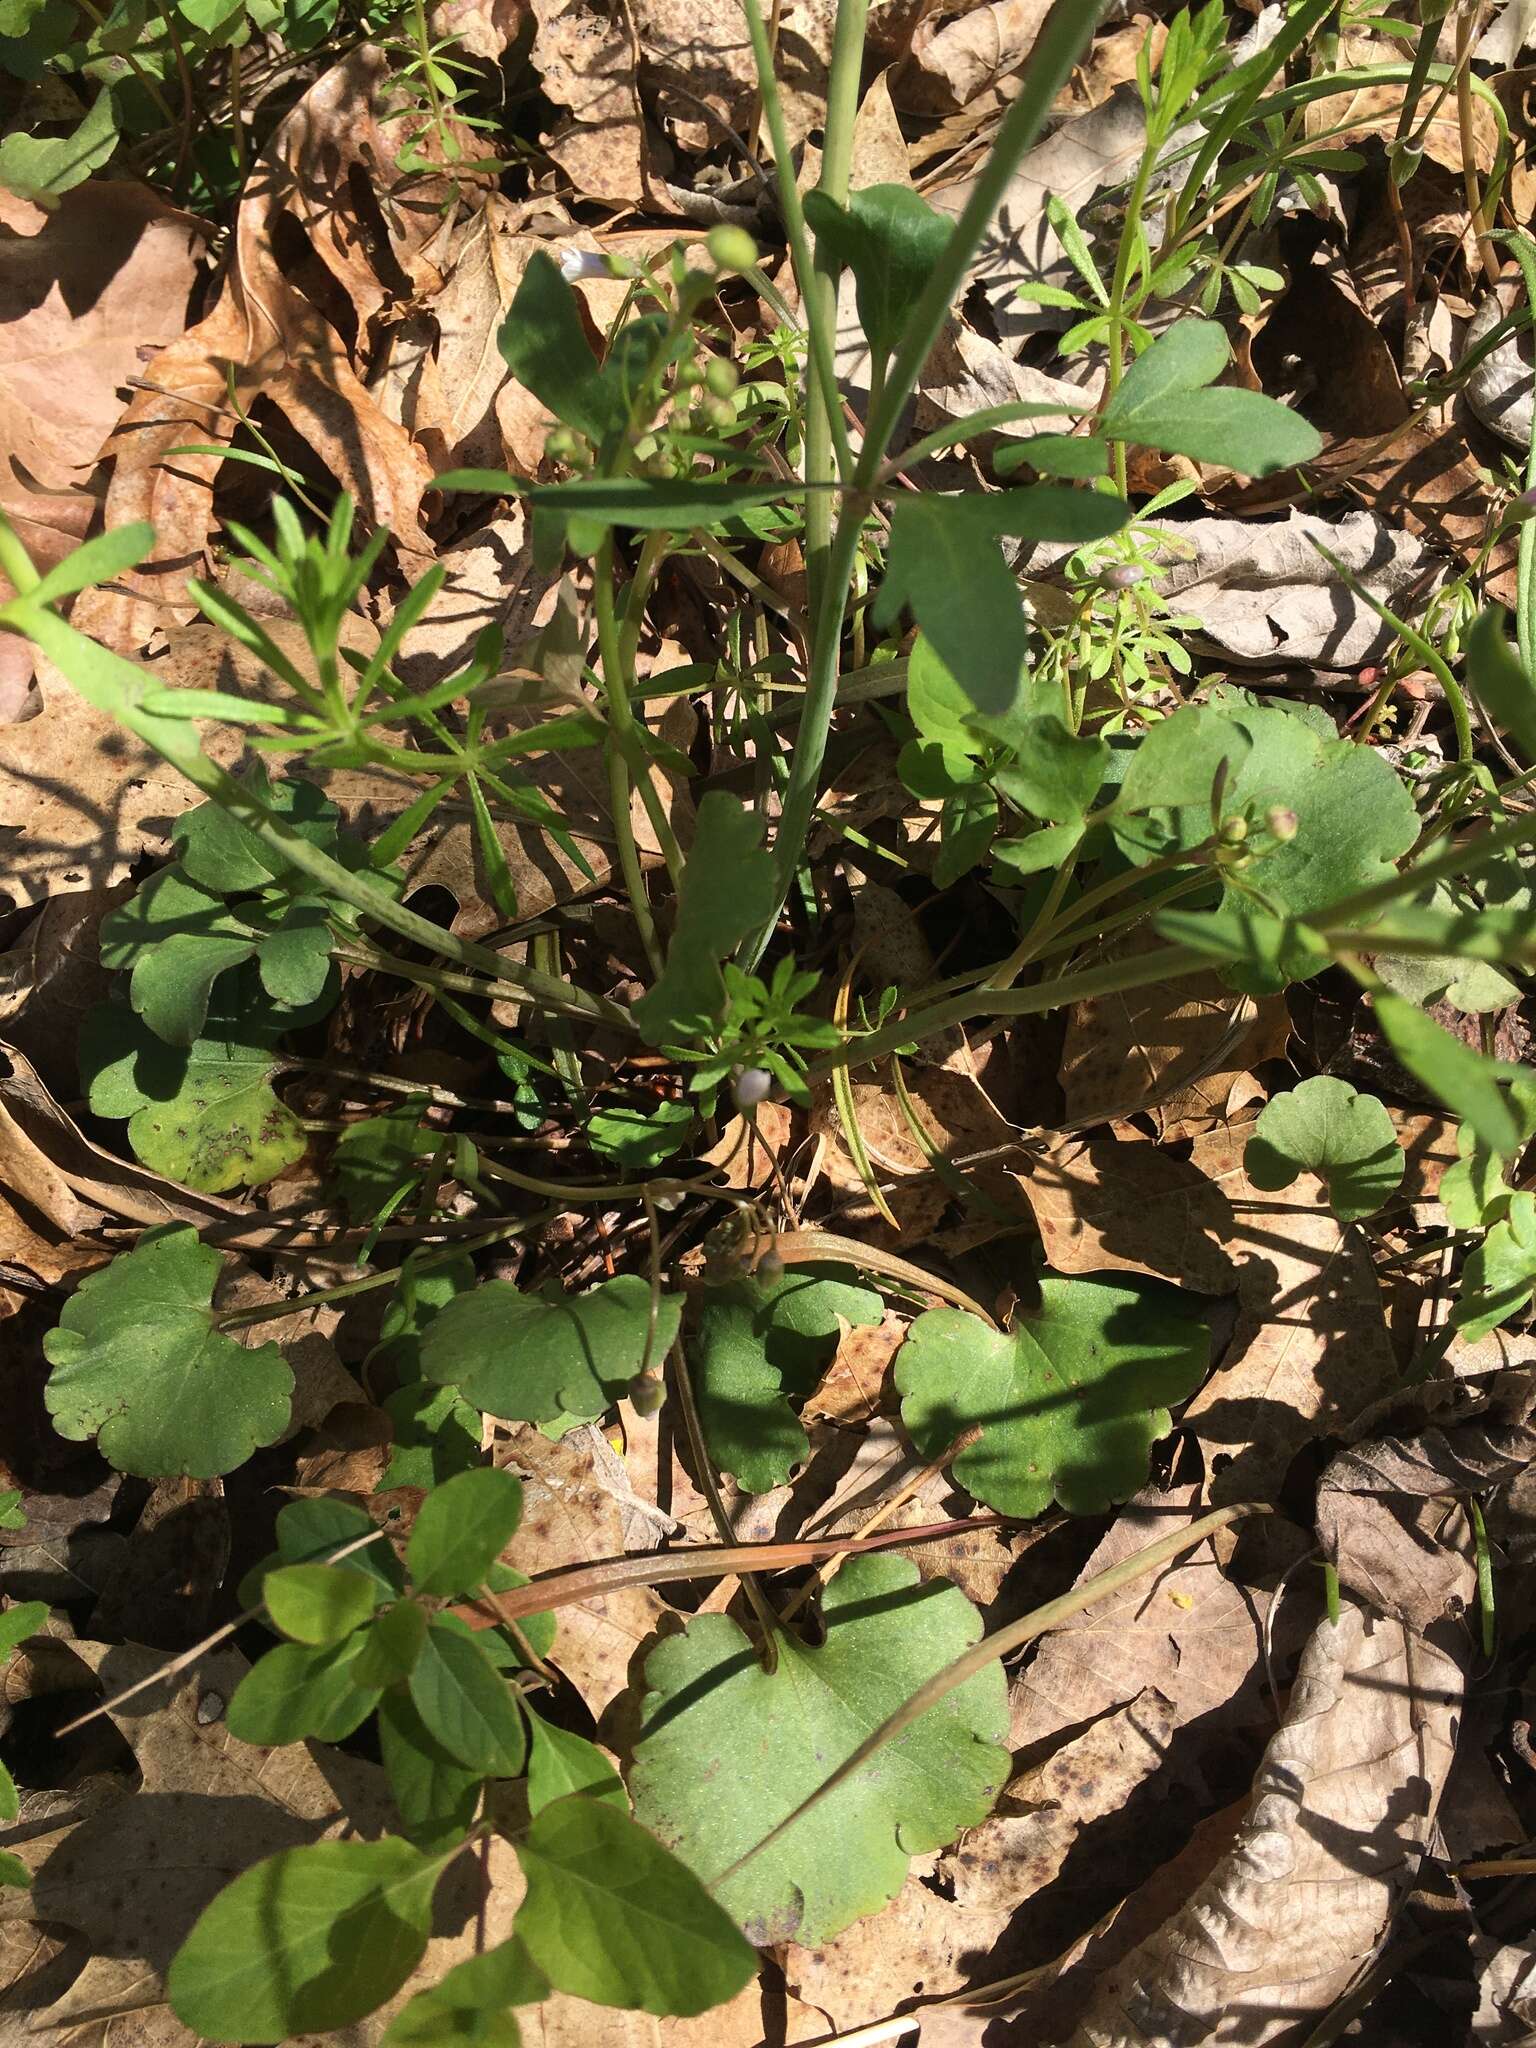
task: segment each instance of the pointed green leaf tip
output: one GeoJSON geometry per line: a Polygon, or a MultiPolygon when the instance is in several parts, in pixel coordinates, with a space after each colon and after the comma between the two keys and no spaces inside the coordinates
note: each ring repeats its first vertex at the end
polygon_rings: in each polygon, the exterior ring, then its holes
{"type": "Polygon", "coordinates": [[[816,1945],[890,1902],[906,1880],[910,1856],[940,1847],[985,1818],[1010,1771],[1006,1681],[996,1662],[970,1678],[728,1879],[721,1875],[765,1837],[925,1683],[981,1638],[981,1618],[958,1590],[941,1582],[922,1583],[906,1559],[861,1554],[846,1562],[823,1597],[826,1643],[813,1648],[788,1631],[780,1633],[778,1667],[766,1674],[739,1627],[725,1616],[702,1616],[652,1652],[646,1664],[647,1691],[630,1783],[637,1816],[694,1868],[754,1942],[816,1945]]]}
{"type": "Polygon", "coordinates": [[[773,858],[761,848],[762,820],[725,792],[711,791],[699,803],[694,839],[681,880],[676,924],[663,973],[649,993],[634,1005],[633,1015],[648,1043],[695,1036],[720,1017],[725,1005],[725,988],[720,966],[742,939],[773,914],[776,896],[773,858]]]}
{"type": "Polygon", "coordinates": [[[1256,478],[1314,459],[1322,452],[1321,436],[1304,418],[1264,394],[1214,384],[1230,362],[1231,350],[1221,326],[1209,320],[1185,319],[1176,322],[1131,365],[1100,418],[1099,431],[1109,440],[1126,441],[1228,467],[1256,478]]]}
{"type": "Polygon", "coordinates": [[[951,234],[954,223],[908,186],[886,184],[857,189],[842,206],[817,189],[806,194],[805,215],[816,235],[854,273],[860,326],[876,356],[886,356],[895,348],[908,314],[951,234]]]}
{"type": "Polygon", "coordinates": [[[247,1348],[214,1327],[210,1308],[223,1261],[188,1225],[172,1225],[147,1232],[134,1249],[83,1280],[43,1347],[52,1368],[44,1402],[60,1434],[74,1441],[96,1436],[102,1453],[116,1469],[140,1476],[212,1477],[231,1471],[281,1435],[290,1418],[293,1375],[276,1343],[247,1348]]]}
{"type": "Polygon", "coordinates": [[[168,1995],[173,2010],[184,2024],[210,2042],[274,2042],[350,2026],[390,1998],[415,1970],[427,1948],[433,1891],[441,1865],[401,1840],[387,1837],[371,1842],[328,1842],[282,1852],[248,1870],[219,1894],[199,1918],[169,1968],[168,1995]]]}
{"type": "Polygon", "coordinates": [[[537,1967],[556,1988],[600,2005],[642,2010],[658,2016],[691,2016],[732,1999],[756,1973],[758,1957],[690,1869],[626,1814],[606,1802],[573,1795],[541,1809],[518,1846],[528,1890],[514,1926],[537,1967]]]}
{"type": "Polygon", "coordinates": [[[1245,1170],[1254,1186],[1272,1192],[1288,1186],[1304,1171],[1318,1175],[1327,1185],[1330,1204],[1341,1221],[1351,1221],[1375,1212],[1396,1192],[1403,1178],[1405,1160],[1392,1120],[1382,1101],[1359,1093],[1348,1083],[1333,1076],[1315,1076],[1274,1097],[1261,1114],[1244,1153],[1245,1170]]]}
{"type": "Polygon", "coordinates": [[[956,1310],[929,1311],[916,1320],[895,1364],[904,1424],[925,1459],[940,1456],[965,1429],[980,1425],[982,1437],[953,1461],[953,1476],[974,1498],[1004,1514],[1031,1518],[1055,1501],[1072,1514],[1098,1513],[1127,1498],[1146,1481],[1151,1445],[1170,1428],[1169,1405],[1187,1399],[1203,1378],[1209,1358],[1209,1334],[1198,1300],[1160,1282],[1125,1276],[1042,1280],[1039,1308],[1022,1316],[1011,1333],[990,1329],[972,1314],[956,1310]]]}

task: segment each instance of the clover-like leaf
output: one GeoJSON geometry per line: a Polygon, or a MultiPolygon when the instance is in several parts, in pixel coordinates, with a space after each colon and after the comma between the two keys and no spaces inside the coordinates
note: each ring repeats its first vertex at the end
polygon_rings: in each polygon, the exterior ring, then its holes
{"type": "Polygon", "coordinates": [[[761,847],[762,820],[724,791],[711,791],[699,803],[694,839],[681,880],[676,924],[662,975],[633,1009],[635,1020],[648,1042],[660,1045],[665,1039],[692,1036],[722,1011],[726,993],[720,965],[747,934],[772,915],[776,899],[773,860],[761,847]]]}
{"type": "Polygon", "coordinates": [[[1395,1193],[1403,1178],[1405,1159],[1386,1105],[1336,1077],[1318,1074],[1275,1096],[1261,1114],[1245,1150],[1244,1168],[1253,1186],[1272,1192],[1290,1185],[1303,1171],[1318,1175],[1327,1184],[1330,1206],[1343,1222],[1374,1213],[1395,1193]]]}
{"type": "Polygon", "coordinates": [[[681,1149],[698,1121],[696,1104],[662,1098],[646,1109],[626,1105],[605,1109],[594,1109],[586,1128],[586,1137],[593,1150],[633,1172],[652,1168],[681,1149]]]}
{"type": "Polygon", "coordinates": [[[643,2010],[656,2015],[691,2016],[732,1999],[757,1971],[757,1955],[690,1870],[625,1813],[606,1801],[574,1795],[541,1808],[518,1844],[527,1889],[513,1926],[540,1972],[557,1988],[600,2005],[643,2010]]]}
{"type": "Polygon", "coordinates": [[[659,1366],[675,1338],[680,1320],[681,1297],[662,1294],[651,1331],[651,1291],[643,1277],[631,1274],[605,1281],[582,1295],[527,1295],[508,1282],[492,1281],[447,1303],[428,1323],[421,1340],[421,1365],[427,1380],[456,1386],[480,1412],[560,1431],[601,1416],[641,1370],[647,1354],[659,1366]]]}
{"type": "Polygon", "coordinates": [[[770,1282],[748,1276],[706,1292],[691,1353],[694,1385],[705,1435],[715,1462],[747,1493],[762,1493],[784,1483],[806,1452],[806,1434],[788,1398],[808,1395],[836,1351],[842,1322],[871,1326],[880,1323],[884,1306],[878,1293],[856,1282],[847,1268],[796,1266],[770,1282]]]}
{"type": "Polygon", "coordinates": [[[984,1819],[1008,1774],[1006,1682],[995,1663],[962,1684],[733,1876],[721,1875],[789,1814],[929,1679],[980,1638],[980,1618],[961,1592],[940,1582],[921,1583],[915,1566],[895,1557],[863,1555],[849,1559],[823,1595],[826,1642],[812,1647],[787,1631],[779,1636],[777,1669],[766,1673],[738,1625],[723,1615],[700,1616],[649,1654],[646,1693],[629,1782],[637,1816],[694,1869],[758,1945],[790,1940],[814,1947],[889,1902],[906,1879],[910,1857],[941,1846],[984,1819]],[[700,1769],[700,1758],[728,1759],[722,1770],[700,1769]]]}
{"type": "Polygon", "coordinates": [[[136,1157],[145,1165],[190,1188],[212,1193],[243,1185],[260,1186],[303,1155],[306,1140],[298,1119],[279,1101],[270,1083],[279,1063],[268,1036],[246,1024],[220,1019],[220,1034],[199,1038],[184,1049],[166,1044],[120,1004],[107,1004],[88,1014],[81,1029],[77,1055],[90,1106],[100,1116],[128,1118],[128,1137],[136,1157]]]}
{"type": "MultiPolygon", "coordinates": [[[[1184,707],[1154,728],[1131,760],[1112,818],[1114,836],[1123,853],[1137,865],[1201,846],[1211,838],[1211,798],[1223,762],[1219,804],[1224,818],[1242,818],[1249,830],[1244,852],[1224,883],[1230,899],[1251,903],[1252,896],[1299,920],[1395,873],[1395,861],[1417,841],[1420,820],[1410,792],[1380,751],[1320,731],[1308,718],[1286,708],[1253,706],[1235,693],[1207,704],[1184,707]],[[1289,837],[1274,837],[1267,822],[1275,812],[1288,813],[1289,837]]],[[[1316,972],[1316,955],[1298,941],[1281,953],[1282,973],[1241,966],[1228,971],[1235,984],[1256,993],[1282,986],[1285,976],[1316,972]]]]}
{"type": "MultiPolygon", "coordinates": [[[[181,814],[171,826],[171,838],[179,852],[179,865],[190,880],[211,893],[226,896],[264,891],[276,880],[297,880],[299,874],[272,848],[218,804],[208,801],[181,814]]],[[[297,836],[333,855],[338,851],[340,813],[313,783],[283,778],[269,785],[259,764],[251,786],[266,807],[283,819],[297,836]]]]}
{"type": "Polygon", "coordinates": [[[1099,431],[1103,436],[1222,465],[1255,478],[1314,459],[1322,450],[1321,436],[1302,416],[1260,393],[1214,384],[1231,360],[1231,348],[1221,327],[1212,321],[1186,317],[1167,329],[1131,366],[1100,416],[1099,431]]]}
{"type": "Polygon", "coordinates": [[[59,1434],[74,1441],[97,1437],[102,1453],[116,1469],[145,1477],[177,1475],[204,1478],[228,1473],[282,1434],[290,1418],[293,1374],[275,1343],[248,1348],[217,1328],[211,1304],[223,1261],[188,1225],[171,1225],[148,1231],[133,1250],[84,1278],[43,1347],[52,1368],[44,1399],[59,1434]]]}
{"type": "Polygon", "coordinates": [[[441,1864],[394,1836],[379,1840],[325,1842],[279,1852],[233,1880],[201,1914],[170,1966],[166,1995],[182,2023],[212,2041],[279,2041],[350,2026],[387,2000],[409,1978],[425,1952],[430,1931],[432,1897],[441,1864]]]}
{"type": "Polygon", "coordinates": [[[953,1460],[953,1475],[976,1499],[1004,1514],[1029,1518],[1054,1501],[1073,1514],[1098,1513],[1127,1498],[1146,1481],[1151,1445],[1170,1428],[1169,1406],[1190,1396],[1204,1375],[1209,1357],[1209,1330],[1196,1299],[1157,1281],[1132,1276],[1043,1279],[1039,1307],[1021,1315],[1012,1332],[994,1331],[972,1314],[952,1309],[931,1310],[916,1319],[895,1364],[904,1424],[924,1458],[938,1457],[966,1430],[979,1425],[983,1436],[953,1460]]]}

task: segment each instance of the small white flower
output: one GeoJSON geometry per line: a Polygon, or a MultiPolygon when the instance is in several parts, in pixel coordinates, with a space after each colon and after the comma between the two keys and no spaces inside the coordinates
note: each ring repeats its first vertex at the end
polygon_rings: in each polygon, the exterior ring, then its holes
{"type": "Polygon", "coordinates": [[[606,256],[599,252],[567,247],[561,251],[559,266],[562,276],[569,283],[597,279],[608,279],[611,274],[606,256]]]}

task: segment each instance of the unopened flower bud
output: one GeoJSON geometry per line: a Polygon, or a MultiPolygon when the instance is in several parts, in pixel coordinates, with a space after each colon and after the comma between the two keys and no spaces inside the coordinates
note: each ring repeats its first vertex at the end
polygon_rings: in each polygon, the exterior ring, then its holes
{"type": "Polygon", "coordinates": [[[1117,563],[1106,566],[1100,573],[1098,580],[1105,589],[1124,590],[1132,588],[1145,579],[1146,572],[1142,567],[1131,563],[1117,563]]]}
{"type": "Polygon", "coordinates": [[[607,256],[600,252],[568,247],[561,251],[559,266],[563,278],[569,283],[610,278],[612,274],[607,256]]]}
{"type": "Polygon", "coordinates": [[[704,401],[700,409],[709,425],[719,430],[725,430],[735,425],[738,414],[738,403],[733,397],[711,396],[704,401]]]}
{"type": "Polygon", "coordinates": [[[1277,805],[1268,811],[1266,819],[1268,829],[1272,837],[1281,842],[1289,842],[1295,838],[1299,827],[1298,815],[1292,808],[1277,805]]]}
{"type": "Polygon", "coordinates": [[[711,394],[722,399],[731,397],[737,389],[740,382],[740,373],[735,363],[726,357],[712,357],[707,365],[704,374],[704,381],[711,394]]]}
{"type": "Polygon", "coordinates": [[[741,227],[721,224],[712,229],[707,238],[708,252],[717,269],[722,272],[740,272],[755,266],[758,260],[759,252],[751,236],[741,227]]]}
{"type": "Polygon", "coordinates": [[[1233,816],[1224,820],[1221,826],[1219,836],[1221,843],[1228,846],[1239,846],[1248,838],[1248,823],[1242,816],[1233,816]]]}
{"type": "Polygon", "coordinates": [[[647,1372],[638,1376],[630,1383],[629,1396],[632,1405],[640,1416],[649,1416],[659,1411],[666,1399],[665,1383],[656,1372],[647,1372]]]}
{"type": "Polygon", "coordinates": [[[741,1071],[735,1078],[733,1085],[733,1097],[737,1109],[745,1111],[755,1107],[767,1099],[773,1087],[773,1077],[766,1069],[759,1067],[750,1067],[741,1071]]]}
{"type": "Polygon", "coordinates": [[[766,1283],[772,1283],[782,1278],[785,1271],[785,1262],[777,1250],[769,1250],[758,1260],[754,1269],[755,1277],[766,1283]]]}

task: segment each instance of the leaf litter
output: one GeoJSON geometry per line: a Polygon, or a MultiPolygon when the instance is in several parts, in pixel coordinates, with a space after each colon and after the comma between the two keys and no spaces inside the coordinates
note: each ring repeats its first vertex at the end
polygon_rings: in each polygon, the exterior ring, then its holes
{"type": "MultiPolygon", "coordinates": [[[[1313,1039],[1298,999],[1216,972],[1086,996],[1052,1018],[948,1027],[857,1077],[722,1114],[698,1150],[665,1150],[689,1071],[672,1050],[755,922],[768,856],[685,773],[744,794],[774,736],[761,709],[688,711],[754,643],[765,677],[804,634],[772,519],[748,516],[670,556],[634,621],[637,674],[680,708],[632,806],[644,871],[681,882],[645,977],[598,750],[535,755],[496,817],[458,799],[416,823],[417,781],[376,761],[292,762],[364,837],[398,824],[396,891],[464,939],[634,1008],[649,1050],[608,1046],[593,1098],[578,1041],[550,1015],[520,1068],[432,1011],[424,983],[345,955],[346,998],[295,1060],[233,1035],[163,1088],[145,1063],[143,989],[109,1023],[113,1064],[80,1072],[60,1048],[105,988],[59,962],[108,948],[126,891],[163,872],[194,790],[40,656],[0,670],[8,1072],[0,1082],[0,1286],[26,1425],[4,1464],[38,1544],[0,1548],[0,1585],[14,1604],[40,1571],[56,1617],[9,1671],[3,1708],[25,1781],[6,1844],[33,1884],[6,1892],[7,2011],[89,2041],[196,2039],[162,2000],[170,1957],[221,1885],[272,1850],[394,1826],[385,1773],[361,1744],[242,1745],[221,1724],[247,1658],[217,1647],[74,1738],[53,1731],[235,1615],[280,1501],[354,1496],[393,1542],[452,1460],[521,1478],[514,1576],[629,1559],[560,1609],[540,1711],[619,1762],[639,1819],[705,1879],[763,1952],[755,1982],[700,2019],[605,2011],[605,2041],[769,2044],[883,2023],[922,2044],[1294,2041],[1341,2020],[1358,1981],[1422,1992],[1405,1924],[1430,1896],[1455,1891],[1469,2040],[1521,2039],[1533,1995],[1524,1928],[1455,1872],[1530,1835],[1530,1753],[1467,1690],[1502,1688],[1528,1601],[1505,1567],[1529,1552],[1530,1368],[1475,1357],[1422,1255],[1447,1228],[1448,1118],[1427,1173],[1406,1111],[1313,1039]],[[816,1812],[816,1840],[735,1862],[927,1677],[981,1635],[1100,1578],[1206,1507],[1251,1502],[1275,1510],[1054,1623],[1006,1670],[994,1663],[816,1812]],[[816,1628],[763,1668],[744,1595],[645,1575],[680,1542],[860,1535],[877,1513],[903,1551],[826,1560],[816,1628]],[[726,1233],[683,1247],[676,1292],[646,1278],[672,1208],[559,1191],[656,1173],[743,1193],[777,1222],[767,1270],[726,1233]],[[510,1163],[556,1197],[437,1298],[421,1256],[482,1234],[475,1202],[510,1163]],[[375,1203],[346,1199],[338,1139],[392,1110],[405,1142],[379,1151],[375,1203]],[[302,1286],[369,1278],[411,1248],[409,1282],[336,1311],[279,1313],[302,1286]],[[562,1176],[575,1125],[531,1077],[553,1073],[612,1149],[562,1176]],[[688,1303],[685,1397],[646,1411],[688,1303]]],[[[767,133],[744,19],[725,5],[533,3],[436,12],[503,94],[515,165],[452,113],[413,140],[380,44],[330,45],[250,113],[240,180],[185,206],[158,180],[93,175],[48,208],[4,192],[0,426],[9,459],[0,501],[44,569],[91,529],[151,521],[154,552],[73,600],[74,625],[170,686],[272,703],[304,636],[229,566],[229,524],[266,516],[257,455],[315,491],[346,490],[393,550],[339,629],[357,664],[404,617],[394,676],[430,692],[495,646],[469,716],[504,738],[590,705],[603,619],[587,560],[562,582],[533,505],[464,508],[434,480],[455,467],[551,481],[556,404],[497,345],[536,252],[564,259],[582,336],[609,352],[638,267],[728,221],[775,245],[713,341],[783,389],[773,336],[799,306],[758,154],[767,133]],[[241,649],[193,612],[190,575],[250,603],[271,643],[241,649]]],[[[1321,458],[1255,481],[1165,443],[1143,572],[1201,676],[1306,699],[1285,771],[1309,783],[1391,663],[1414,751],[1440,690],[1413,682],[1394,615],[1454,637],[1469,564],[1508,599],[1518,550],[1497,443],[1525,451],[1531,373],[1511,336],[1436,410],[1405,373],[1418,288],[1463,360],[1521,301],[1518,280],[1486,293],[1466,201],[1500,149],[1489,96],[1448,94],[1416,145],[1448,178],[1446,256],[1433,278],[1393,276],[1389,181],[1334,164],[1355,214],[1259,212],[1241,252],[1281,293],[1242,334],[1231,389],[1291,398],[1325,435],[1321,458]]],[[[1102,29],[1009,185],[964,297],[918,378],[917,432],[1010,402],[1092,409],[1107,393],[1102,342],[1055,354],[1073,315],[1017,287],[1082,288],[1074,247],[1113,218],[1147,139],[1133,68],[1165,31],[1142,14],[1102,29]]],[[[860,1000],[934,980],[1002,893],[944,865],[956,797],[903,785],[877,689],[840,710],[812,849],[829,882],[817,962],[829,988],[864,961],[860,1000]]],[[[997,4],[874,9],[852,180],[960,212],[1049,10],[997,4]]],[[[428,1962],[378,2017],[323,2038],[372,2044],[415,1991],[508,1934],[523,1883],[494,1833],[483,1887],[440,1908],[428,1962]]],[[[795,1],[773,13],[788,139],[816,175],[836,8],[795,1]]],[[[1399,79],[1310,102],[1296,134],[1385,162],[1405,104],[1399,79]]],[[[1074,541],[1027,539],[1016,569],[1040,619],[1092,616],[1074,541]]],[[[855,416],[870,409],[872,320],[848,277],[838,300],[838,373],[855,416]]],[[[942,474],[991,479],[1062,415],[1004,422],[942,474]]],[[[590,2040],[592,2010],[563,1991],[518,2015],[526,2042],[590,2040]]],[[[1404,850],[1378,816],[1350,879],[1365,883],[1404,850]]],[[[219,766],[252,772],[241,728],[197,722],[219,766]]],[[[1173,711],[1189,669],[1153,660],[1149,702],[1173,711]]],[[[1399,47],[1351,33],[1339,61],[1380,67],[1399,47]]],[[[1523,984],[1504,983],[1488,1031],[1516,1029],[1523,984]]],[[[1388,1994],[1355,2027],[1398,2048],[1388,1994]]],[[[515,987],[487,1014],[498,1028],[528,1015],[515,987]]],[[[1144,922],[1093,958],[1137,958],[1144,922]]]]}

